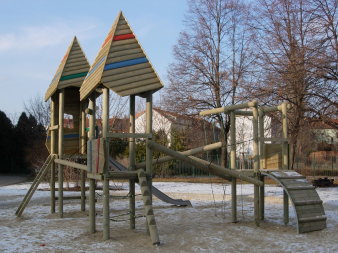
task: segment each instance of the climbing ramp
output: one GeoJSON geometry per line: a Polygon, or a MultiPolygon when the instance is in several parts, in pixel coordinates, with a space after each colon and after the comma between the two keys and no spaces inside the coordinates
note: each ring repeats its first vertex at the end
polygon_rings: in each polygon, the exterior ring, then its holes
{"type": "MultiPolygon", "coordinates": [[[[172,198],[167,195],[161,191],[157,188],[153,186],[152,187],[152,194],[158,198],[159,199],[167,203],[178,206],[192,206],[190,201],[189,200],[175,199],[172,198]]],[[[120,171],[127,171],[128,169],[124,166],[115,160],[110,157],[109,161],[110,165],[111,166],[119,170],[120,171]]]]}
{"type": "Polygon", "coordinates": [[[153,244],[155,245],[160,243],[157,227],[151,201],[151,194],[145,171],[141,169],[137,171],[137,172],[143,200],[144,204],[144,209],[150,236],[153,244]]]}
{"type": "Polygon", "coordinates": [[[25,209],[36,190],[42,180],[48,171],[53,162],[56,157],[56,155],[49,155],[39,172],[35,178],[31,186],[25,196],[23,200],[17,210],[15,214],[19,217],[20,217],[25,209]]]}
{"type": "Polygon", "coordinates": [[[288,195],[295,209],[296,216],[297,222],[297,227],[298,233],[303,233],[315,231],[320,230],[326,228],[326,218],[323,206],[323,203],[316,191],[314,186],[310,185],[306,178],[300,174],[294,171],[289,170],[287,171],[275,171],[262,171],[262,174],[269,177],[276,181],[282,186],[284,190],[288,195]]]}

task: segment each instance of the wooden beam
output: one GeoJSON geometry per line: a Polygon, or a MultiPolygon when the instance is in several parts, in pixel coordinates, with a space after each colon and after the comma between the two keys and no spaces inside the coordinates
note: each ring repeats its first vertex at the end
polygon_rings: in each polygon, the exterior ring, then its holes
{"type": "Polygon", "coordinates": [[[152,141],[149,141],[147,145],[150,148],[164,153],[175,158],[176,159],[184,161],[210,173],[218,176],[222,178],[229,179],[229,177],[234,177],[242,180],[248,182],[252,183],[256,185],[260,186],[263,184],[261,181],[242,175],[238,172],[234,170],[227,169],[220,166],[201,159],[196,157],[191,156],[189,157],[185,156],[180,153],[167,148],[163,146],[152,141]]]}
{"type": "Polygon", "coordinates": [[[82,170],[87,171],[87,165],[85,165],[73,162],[66,160],[59,159],[55,159],[55,161],[54,162],[58,164],[74,168],[82,170]]]}
{"type": "Polygon", "coordinates": [[[108,133],[107,136],[109,138],[140,138],[138,139],[143,138],[147,139],[148,138],[152,138],[152,133],[108,133]]]}
{"type": "MultiPolygon", "coordinates": [[[[218,149],[222,147],[222,142],[218,142],[216,143],[215,143],[203,146],[185,151],[179,152],[180,153],[186,156],[189,156],[204,152],[213,150],[218,149]]],[[[175,159],[174,158],[170,156],[167,156],[156,159],[153,159],[152,162],[153,165],[171,161],[175,159]]],[[[146,162],[136,163],[136,168],[145,168],[146,166],[146,162]]]]}
{"type": "Polygon", "coordinates": [[[136,171],[112,171],[108,173],[107,177],[110,179],[131,179],[136,180],[138,176],[136,171]]]}
{"type": "Polygon", "coordinates": [[[199,113],[199,115],[203,116],[208,115],[222,113],[227,113],[234,110],[244,109],[247,108],[254,107],[257,105],[257,101],[253,100],[253,101],[246,103],[234,105],[232,105],[224,107],[217,108],[209,110],[206,110],[199,113]]]}
{"type": "Polygon", "coordinates": [[[49,131],[53,131],[58,130],[59,126],[60,125],[54,125],[54,124],[48,128],[49,131]]]}

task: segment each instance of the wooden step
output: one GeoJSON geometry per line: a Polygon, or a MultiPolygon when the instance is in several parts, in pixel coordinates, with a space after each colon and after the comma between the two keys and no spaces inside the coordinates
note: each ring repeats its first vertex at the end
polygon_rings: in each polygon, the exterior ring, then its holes
{"type": "Polygon", "coordinates": [[[300,175],[298,176],[279,176],[281,177],[274,176],[280,180],[293,179],[306,179],[306,177],[300,175]]]}
{"type": "Polygon", "coordinates": [[[299,218],[299,223],[317,222],[318,221],[324,221],[328,218],[324,215],[320,215],[322,216],[316,216],[303,218],[299,218]]]}
{"type": "Polygon", "coordinates": [[[295,186],[287,187],[288,192],[290,190],[311,190],[315,189],[315,187],[310,185],[305,185],[301,186],[295,186]]]}
{"type": "Polygon", "coordinates": [[[294,205],[298,206],[311,205],[321,204],[324,202],[321,200],[305,200],[303,201],[296,201],[295,200],[294,205]]]}

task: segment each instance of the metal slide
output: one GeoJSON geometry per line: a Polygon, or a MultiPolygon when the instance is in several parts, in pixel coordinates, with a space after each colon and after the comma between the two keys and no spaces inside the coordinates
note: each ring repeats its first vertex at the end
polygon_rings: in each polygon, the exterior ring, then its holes
{"type": "MultiPolygon", "coordinates": [[[[156,187],[152,186],[152,194],[161,200],[167,203],[178,206],[192,206],[190,201],[189,200],[175,199],[172,198],[167,195],[158,189],[156,187]]],[[[114,168],[115,168],[120,171],[126,171],[127,169],[127,168],[112,158],[110,156],[109,161],[109,165],[114,168]]]]}

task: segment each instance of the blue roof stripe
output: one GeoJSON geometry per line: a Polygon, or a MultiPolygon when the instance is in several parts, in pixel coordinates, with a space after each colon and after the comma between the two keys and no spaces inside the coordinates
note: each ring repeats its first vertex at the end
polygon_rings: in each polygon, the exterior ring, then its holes
{"type": "Polygon", "coordinates": [[[108,56],[103,56],[93,67],[88,73],[85,79],[86,79],[100,66],[106,58],[108,56]]]}
{"type": "MultiPolygon", "coordinates": [[[[64,139],[79,138],[79,134],[64,134],[64,139]]],[[[48,136],[47,139],[50,140],[51,138],[51,136],[48,136]]]]}
{"type": "Polygon", "coordinates": [[[112,63],[105,65],[104,70],[109,70],[119,68],[130,66],[143,63],[147,63],[148,61],[146,57],[140,57],[142,58],[137,58],[123,61],[112,63]]]}

